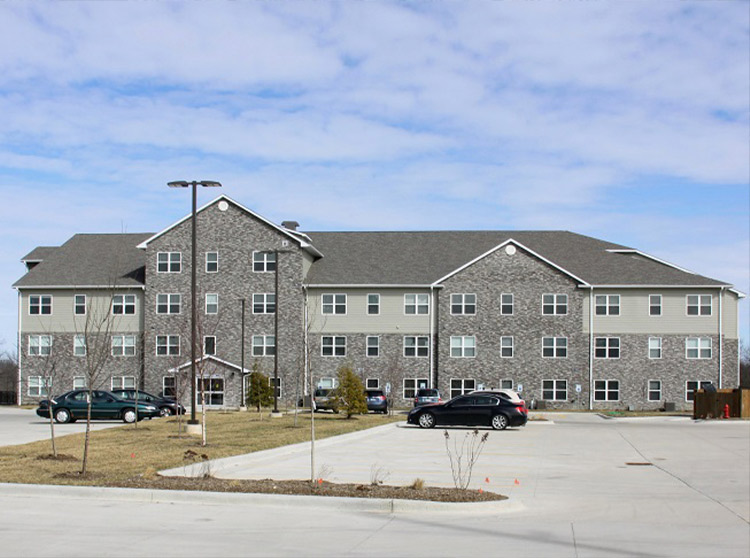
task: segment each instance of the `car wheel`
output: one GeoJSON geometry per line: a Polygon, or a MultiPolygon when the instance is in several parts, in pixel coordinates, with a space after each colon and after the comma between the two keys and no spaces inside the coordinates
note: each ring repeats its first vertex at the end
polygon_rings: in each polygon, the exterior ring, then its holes
{"type": "Polygon", "coordinates": [[[133,423],[135,422],[137,417],[136,413],[134,409],[125,409],[122,413],[122,420],[126,423],[133,423]]]}
{"type": "Polygon", "coordinates": [[[163,417],[171,416],[173,414],[171,409],[168,407],[161,407],[159,411],[160,416],[163,417]]]}
{"type": "Polygon", "coordinates": [[[68,409],[58,409],[54,414],[54,418],[56,422],[61,423],[66,423],[71,422],[71,415],[68,409]]]}
{"type": "Polygon", "coordinates": [[[493,429],[498,430],[503,430],[507,428],[508,424],[508,418],[503,414],[498,414],[493,417],[491,424],[493,429]]]}
{"type": "Polygon", "coordinates": [[[421,428],[433,428],[436,422],[435,418],[433,414],[429,412],[426,412],[419,416],[418,423],[421,428]]]}

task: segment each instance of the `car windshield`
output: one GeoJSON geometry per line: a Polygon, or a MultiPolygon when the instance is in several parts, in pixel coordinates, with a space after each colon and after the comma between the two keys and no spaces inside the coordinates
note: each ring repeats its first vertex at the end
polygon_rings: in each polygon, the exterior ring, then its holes
{"type": "Polygon", "coordinates": [[[438,395],[438,390],[436,389],[420,389],[418,392],[417,396],[420,397],[437,397],[438,395]]]}

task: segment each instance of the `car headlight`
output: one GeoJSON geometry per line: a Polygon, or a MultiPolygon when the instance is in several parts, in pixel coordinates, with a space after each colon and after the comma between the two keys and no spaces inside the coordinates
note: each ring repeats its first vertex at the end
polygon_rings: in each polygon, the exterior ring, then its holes
{"type": "Polygon", "coordinates": [[[156,411],[156,407],[152,405],[149,405],[145,408],[149,411],[156,411]]]}

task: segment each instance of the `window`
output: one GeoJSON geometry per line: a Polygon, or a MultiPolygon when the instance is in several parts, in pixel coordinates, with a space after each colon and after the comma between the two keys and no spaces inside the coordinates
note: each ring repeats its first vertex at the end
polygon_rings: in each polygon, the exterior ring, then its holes
{"type": "Polygon", "coordinates": [[[712,313],[712,299],[711,295],[686,295],[687,315],[690,316],[710,316],[712,313]]]}
{"type": "Polygon", "coordinates": [[[693,401],[695,392],[699,389],[704,389],[706,386],[711,385],[711,381],[686,381],[685,400],[688,401],[693,401]]]}
{"type": "Polygon", "coordinates": [[[29,376],[28,381],[28,396],[35,397],[45,397],[49,396],[49,387],[51,387],[51,378],[40,376],[29,376]]]}
{"type": "Polygon", "coordinates": [[[49,356],[51,352],[52,338],[50,335],[29,335],[28,342],[28,354],[32,356],[49,356]]]}
{"type": "Polygon", "coordinates": [[[272,272],[276,270],[276,256],[275,252],[253,252],[253,272],[272,272]]]}
{"type": "Polygon", "coordinates": [[[662,316],[662,295],[649,295],[649,316],[662,316]]]}
{"type": "Polygon", "coordinates": [[[52,315],[52,295],[29,295],[29,315],[52,315]]]}
{"type": "Polygon", "coordinates": [[[548,315],[566,315],[568,307],[568,295],[564,294],[543,294],[543,314],[548,315]]]}
{"type": "Polygon", "coordinates": [[[79,334],[74,336],[73,351],[74,356],[86,356],[86,349],[85,336],[79,334]]]}
{"type": "Polygon", "coordinates": [[[181,252],[159,252],[157,255],[157,273],[181,273],[181,252]]]}
{"type": "Polygon", "coordinates": [[[501,315],[512,315],[514,312],[514,295],[509,293],[501,293],[501,315]]]}
{"type": "Polygon", "coordinates": [[[660,380],[648,380],[648,392],[647,396],[649,401],[660,401],[662,398],[662,385],[660,380]]]}
{"type": "Polygon", "coordinates": [[[367,336],[366,341],[366,357],[379,357],[379,336],[367,336]]]}
{"type": "Polygon", "coordinates": [[[615,380],[595,380],[594,385],[594,401],[619,401],[619,381],[615,380]]]}
{"type": "Polygon", "coordinates": [[[620,295],[596,295],[595,302],[596,307],[595,310],[596,315],[607,315],[614,316],[620,314],[620,295]]]}
{"type": "Polygon", "coordinates": [[[205,295],[205,314],[218,314],[219,295],[215,293],[209,293],[205,295]]]}
{"type": "Polygon", "coordinates": [[[203,355],[216,355],[216,336],[204,336],[203,345],[203,355]]]}
{"type": "Polygon", "coordinates": [[[274,390],[276,398],[282,398],[282,379],[280,378],[269,377],[269,386],[274,390]]]}
{"type": "Polygon", "coordinates": [[[367,294],[367,315],[380,315],[380,294],[367,294]]]}
{"type": "Polygon", "coordinates": [[[345,315],[347,312],[347,294],[322,294],[322,314],[330,314],[345,315]]]}
{"type": "Polygon", "coordinates": [[[157,299],[156,310],[157,314],[180,314],[181,310],[181,294],[168,294],[162,293],[157,295],[157,299]]]}
{"type": "Polygon", "coordinates": [[[274,314],[276,311],[276,295],[273,293],[255,293],[253,296],[253,314],[274,314]]]}
{"type": "Polygon", "coordinates": [[[450,379],[450,398],[470,393],[476,389],[476,381],[473,379],[450,379]]]}
{"type": "Polygon", "coordinates": [[[120,389],[135,389],[136,387],[135,377],[131,376],[111,376],[111,390],[120,389]]]}
{"type": "Polygon", "coordinates": [[[403,341],[404,347],[404,357],[427,357],[429,353],[429,338],[426,336],[405,336],[403,341]]]}
{"type": "Polygon", "coordinates": [[[511,391],[514,387],[514,383],[512,379],[502,379],[500,382],[500,388],[503,389],[511,389],[511,391]]]}
{"type": "Polygon", "coordinates": [[[474,336],[452,336],[450,339],[450,355],[454,358],[472,358],[476,356],[476,342],[474,336]]]}
{"type": "Polygon", "coordinates": [[[567,337],[545,337],[542,344],[543,345],[542,358],[567,358],[567,337]]]}
{"type": "Polygon", "coordinates": [[[691,359],[708,359],[712,358],[712,349],[711,338],[686,338],[686,358],[691,359]]]}
{"type": "Polygon", "coordinates": [[[114,295],[112,299],[112,314],[117,315],[135,315],[135,303],[136,305],[135,295],[114,295]]]}
{"type": "Polygon", "coordinates": [[[206,252],[205,257],[205,265],[206,273],[218,273],[218,252],[206,252]]]}
{"type": "Polygon", "coordinates": [[[341,357],[346,356],[346,336],[323,336],[321,342],[321,352],[322,356],[328,356],[341,357]]]}
{"type": "Polygon", "coordinates": [[[135,355],[136,335],[113,335],[111,342],[111,352],[112,356],[122,356],[127,357],[135,355]]]}
{"type": "Polygon", "coordinates": [[[163,388],[162,393],[164,397],[177,398],[177,390],[176,381],[174,376],[163,376],[162,381],[163,388]]]}
{"type": "Polygon", "coordinates": [[[650,337],[648,341],[648,353],[649,359],[662,359],[662,338],[656,337],[650,337]]]}
{"type": "Polygon", "coordinates": [[[328,377],[321,377],[317,385],[318,388],[328,389],[332,389],[336,387],[338,382],[336,378],[328,377]]]}
{"type": "Polygon", "coordinates": [[[379,389],[380,387],[380,383],[379,378],[367,378],[366,381],[366,389],[379,389]]]}
{"type": "Polygon", "coordinates": [[[85,389],[86,387],[86,378],[83,376],[75,376],[73,379],[73,388],[74,390],[81,389],[85,389]]]}
{"type": "Polygon", "coordinates": [[[417,389],[427,388],[428,384],[428,380],[425,378],[405,378],[403,381],[403,399],[413,399],[416,395],[417,389]]]}
{"type": "Polygon", "coordinates": [[[511,336],[503,336],[500,340],[500,350],[502,358],[513,358],[514,354],[514,338],[511,336]]]}
{"type": "Polygon", "coordinates": [[[78,295],[74,295],[74,315],[86,315],[86,295],[76,294],[78,295]]]}
{"type": "Polygon", "coordinates": [[[597,337],[595,340],[595,358],[606,359],[620,359],[620,338],[616,337],[597,337]]]}
{"type": "Polygon", "coordinates": [[[472,315],[476,314],[476,294],[451,294],[451,314],[456,315],[472,315]]]}
{"type": "Polygon", "coordinates": [[[567,380],[543,380],[542,385],[542,400],[559,401],[563,401],[567,400],[567,380]]]}
{"type": "Polygon", "coordinates": [[[156,356],[176,356],[180,354],[180,339],[178,335],[158,335],[156,338],[156,356]]]}
{"type": "Polygon", "coordinates": [[[198,378],[198,402],[200,403],[203,399],[205,397],[206,404],[212,406],[221,406],[224,402],[224,378],[218,377],[211,378],[198,378]]]}
{"type": "Polygon", "coordinates": [[[429,298],[427,294],[404,294],[404,313],[408,315],[421,314],[425,315],[429,313],[429,298]]]}
{"type": "Polygon", "coordinates": [[[253,356],[273,356],[276,354],[275,349],[275,336],[271,335],[254,335],[252,338],[252,352],[253,356]]]}

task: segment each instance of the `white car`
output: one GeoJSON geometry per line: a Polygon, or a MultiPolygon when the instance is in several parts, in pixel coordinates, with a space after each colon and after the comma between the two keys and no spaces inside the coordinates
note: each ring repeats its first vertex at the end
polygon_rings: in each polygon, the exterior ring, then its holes
{"type": "Polygon", "coordinates": [[[473,394],[492,394],[497,395],[507,400],[517,404],[521,404],[525,406],[525,401],[521,398],[517,392],[510,389],[490,389],[486,390],[481,390],[470,392],[473,394]]]}

